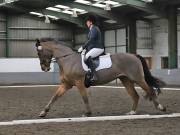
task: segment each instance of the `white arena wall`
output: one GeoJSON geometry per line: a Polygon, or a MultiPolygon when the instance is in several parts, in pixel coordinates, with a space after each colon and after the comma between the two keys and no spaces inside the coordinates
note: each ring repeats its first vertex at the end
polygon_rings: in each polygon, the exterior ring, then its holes
{"type": "Polygon", "coordinates": [[[51,70],[48,72],[44,72],[41,70],[40,63],[38,58],[8,58],[10,59],[2,58],[4,59],[0,59],[0,85],[9,85],[34,84],[57,84],[61,81],[59,81],[59,76],[57,64],[53,63],[51,65],[51,70]]]}
{"type": "MultiPolygon", "coordinates": [[[[60,83],[59,76],[59,69],[57,64],[56,63],[52,63],[51,66],[51,70],[48,72],[44,72],[42,71],[40,66],[39,59],[37,58],[11,58],[7,59],[3,58],[4,59],[0,59],[0,85],[22,85],[49,84],[58,84],[60,83]]],[[[180,70],[178,69],[168,70],[170,69],[155,69],[151,70],[152,74],[160,78],[165,81],[168,85],[179,85],[180,83],[180,70]]],[[[112,83],[116,83],[114,80],[112,83]]],[[[117,81],[118,83],[119,85],[119,81],[117,81]]]]}
{"type": "MultiPolygon", "coordinates": [[[[1,55],[0,64],[0,85],[13,84],[28,84],[26,83],[35,84],[55,84],[59,83],[59,77],[58,70],[56,65],[52,63],[51,71],[46,73],[41,71],[38,58],[36,53],[33,39],[35,38],[25,35],[23,41],[20,37],[16,38],[17,39],[13,38],[9,41],[15,45],[16,40],[18,47],[15,49],[10,47],[10,57],[18,57],[16,58],[12,58],[4,59],[4,39],[1,39],[0,44],[0,57],[1,55]],[[24,42],[30,43],[29,45],[31,49],[30,51],[24,42]],[[22,47],[21,47],[19,46],[22,42],[22,47]],[[26,52],[21,48],[25,48],[26,52]],[[31,57],[29,58],[23,58],[25,57],[31,57]],[[22,49],[20,50],[19,47],[22,49]]],[[[144,23],[137,22],[137,36],[138,34],[137,41],[137,53],[145,57],[152,57],[152,73],[166,81],[168,84],[179,85],[180,81],[179,75],[180,73],[179,69],[180,65],[180,15],[178,15],[178,69],[174,69],[170,70],[168,69],[161,69],[161,57],[168,56],[168,23],[166,19],[155,19],[150,27],[144,23]],[[151,43],[152,47],[147,45],[142,36],[144,35],[151,38],[151,43]]],[[[56,37],[60,37],[63,39],[67,39],[67,41],[71,41],[72,35],[67,33],[70,33],[71,29],[69,29],[64,33],[64,28],[55,26],[54,25],[47,29],[45,25],[39,30],[36,25],[38,23],[33,23],[31,27],[23,26],[19,24],[14,23],[19,21],[17,20],[22,20],[26,22],[25,20],[32,20],[34,19],[29,17],[23,16],[18,17],[12,17],[11,22],[10,33],[17,30],[22,29],[21,33],[23,33],[24,29],[29,32],[33,31],[37,31],[43,34],[39,36],[44,36],[44,31],[48,31],[50,30],[54,32],[52,33],[47,32],[45,35],[48,36],[52,35],[56,37]],[[57,33],[58,30],[62,33],[57,33]]],[[[105,31],[106,35],[105,41],[106,51],[111,53],[122,52],[126,52],[125,47],[126,49],[125,39],[126,41],[125,32],[125,28],[118,28],[115,30],[111,30],[105,31]]],[[[87,37],[87,33],[82,32],[82,33],[76,35],[75,38],[76,44],[75,48],[77,48],[85,42],[87,37]]],[[[41,22],[37,20],[34,22],[41,22]]],[[[10,34],[15,36],[16,34],[10,34]]],[[[2,24],[2,28],[4,28],[2,24]]]]}

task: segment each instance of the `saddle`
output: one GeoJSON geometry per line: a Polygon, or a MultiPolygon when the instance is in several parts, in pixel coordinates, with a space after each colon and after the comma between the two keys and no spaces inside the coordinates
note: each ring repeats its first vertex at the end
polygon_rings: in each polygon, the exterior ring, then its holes
{"type": "MultiPolygon", "coordinates": [[[[94,70],[98,71],[103,69],[110,68],[112,66],[112,62],[111,59],[110,54],[106,54],[104,53],[99,56],[95,58],[93,58],[93,63],[96,69],[94,70]]],[[[91,86],[94,86],[95,84],[95,82],[91,82],[90,80],[91,80],[92,75],[88,68],[88,67],[84,61],[84,57],[85,53],[81,53],[82,62],[82,66],[85,71],[87,71],[89,72],[86,72],[85,76],[85,80],[84,83],[87,88],[91,86]]]]}
{"type": "MultiPolygon", "coordinates": [[[[112,66],[112,62],[111,59],[110,54],[108,54],[102,55],[104,54],[100,55],[99,57],[93,58],[93,62],[96,68],[96,72],[97,71],[104,69],[109,68],[112,66]]],[[[89,70],[88,67],[84,61],[84,59],[85,53],[81,53],[81,56],[82,66],[84,70],[84,71],[88,71],[89,70]]]]}
{"type": "MultiPolygon", "coordinates": [[[[98,67],[100,63],[99,56],[98,57],[92,58],[93,62],[93,63],[96,69],[98,67]]],[[[86,63],[86,65],[87,65],[87,64],[86,63]]]]}

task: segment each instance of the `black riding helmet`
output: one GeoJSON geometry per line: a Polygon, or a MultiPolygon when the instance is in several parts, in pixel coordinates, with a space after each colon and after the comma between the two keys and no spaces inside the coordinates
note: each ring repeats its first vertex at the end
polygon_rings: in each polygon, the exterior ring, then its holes
{"type": "Polygon", "coordinates": [[[96,17],[92,15],[90,15],[85,18],[85,24],[87,21],[91,21],[94,25],[96,22],[96,17]]]}

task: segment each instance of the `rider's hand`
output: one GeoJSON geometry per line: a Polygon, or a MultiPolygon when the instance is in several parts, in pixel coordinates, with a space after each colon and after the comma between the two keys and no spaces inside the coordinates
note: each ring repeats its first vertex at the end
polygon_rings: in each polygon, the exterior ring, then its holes
{"type": "Polygon", "coordinates": [[[80,53],[84,50],[83,49],[81,46],[78,50],[79,54],[80,53]]]}

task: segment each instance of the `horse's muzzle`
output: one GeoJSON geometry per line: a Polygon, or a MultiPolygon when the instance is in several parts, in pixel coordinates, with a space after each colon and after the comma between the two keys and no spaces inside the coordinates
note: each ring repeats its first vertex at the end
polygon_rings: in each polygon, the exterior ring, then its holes
{"type": "Polygon", "coordinates": [[[45,70],[43,71],[47,72],[51,69],[49,68],[45,68],[45,70]]]}
{"type": "Polygon", "coordinates": [[[48,72],[51,68],[44,65],[41,65],[41,69],[46,72],[48,72]]]}

